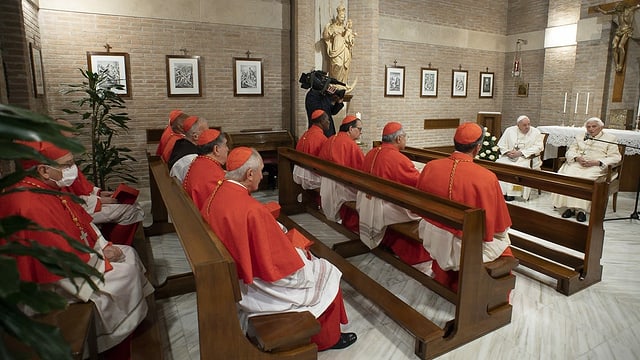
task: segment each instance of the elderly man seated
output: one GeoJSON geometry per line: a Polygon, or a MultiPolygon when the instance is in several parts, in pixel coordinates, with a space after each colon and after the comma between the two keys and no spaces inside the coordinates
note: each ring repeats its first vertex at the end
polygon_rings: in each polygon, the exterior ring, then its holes
{"type": "MultiPolygon", "coordinates": [[[[414,241],[394,232],[388,231],[386,226],[420,219],[421,217],[397,205],[372,196],[362,191],[358,191],[356,205],[359,215],[359,232],[361,241],[371,249],[381,244],[391,248],[395,254],[407,263],[412,265],[431,260],[430,256],[422,246],[414,241]]],[[[389,122],[383,128],[380,146],[375,147],[366,154],[362,170],[373,175],[409,186],[415,187],[420,174],[410,159],[400,152],[406,147],[407,135],[399,122],[389,122]]]]}
{"type": "MultiPolygon", "coordinates": [[[[621,155],[618,148],[616,137],[603,131],[604,124],[600,118],[592,117],[585,122],[586,134],[577,136],[566,152],[566,161],[557,173],[571,176],[590,179],[596,179],[606,174],[608,165],[614,165],[621,161],[621,155]]],[[[586,221],[586,213],[590,211],[590,201],[575,198],[563,195],[554,194],[552,198],[553,206],[558,209],[565,209],[561,216],[564,218],[569,218],[575,215],[578,222],[582,222],[586,221]]]]}
{"type": "MultiPolygon", "coordinates": [[[[540,169],[541,161],[538,156],[544,149],[543,136],[538,129],[531,127],[529,118],[525,115],[518,116],[518,118],[515,126],[508,127],[503,134],[497,144],[500,149],[501,156],[495,162],[524,167],[530,167],[534,169],[540,169]]],[[[500,181],[500,186],[506,201],[510,201],[514,200],[514,196],[522,196],[523,200],[528,200],[530,193],[530,188],[512,184],[500,181]]]]}

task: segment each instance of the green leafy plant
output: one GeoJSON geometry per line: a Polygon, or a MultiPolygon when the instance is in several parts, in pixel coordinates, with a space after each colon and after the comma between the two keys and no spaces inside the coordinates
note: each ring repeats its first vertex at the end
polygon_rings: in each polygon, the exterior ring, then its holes
{"type": "Polygon", "coordinates": [[[114,145],[113,141],[115,137],[128,130],[127,123],[130,119],[124,109],[126,109],[125,101],[111,89],[123,89],[122,85],[102,86],[107,78],[106,72],[93,73],[92,71],[79,69],[86,81],[81,84],[73,84],[63,93],[67,94],[82,93],[83,97],[77,100],[72,101],[77,107],[84,110],[62,109],[69,114],[81,114],[82,118],[78,129],[89,128],[90,141],[91,145],[90,151],[79,159],[79,165],[82,172],[101,189],[108,189],[108,184],[120,181],[135,183],[137,179],[132,173],[132,169],[129,162],[137,160],[130,155],[131,149],[114,145]]]}
{"type": "MultiPolygon", "coordinates": [[[[65,299],[53,292],[41,289],[37,283],[21,281],[14,256],[30,256],[36,258],[51,272],[60,276],[70,278],[84,278],[95,289],[91,276],[103,278],[99,272],[85,263],[76,256],[50,247],[43,246],[33,239],[22,239],[17,235],[23,230],[56,232],[61,235],[76,249],[87,253],[95,251],[57,230],[43,228],[31,220],[20,216],[0,217],[0,315],[0,359],[15,359],[14,355],[9,352],[4,342],[7,336],[12,337],[32,348],[41,359],[71,359],[71,350],[62,337],[58,328],[38,322],[27,316],[20,310],[20,306],[27,306],[39,313],[46,313],[53,310],[65,308],[67,303],[65,299]]],[[[13,140],[38,141],[49,141],[60,147],[76,152],[85,149],[79,143],[61,135],[60,130],[69,130],[55,122],[49,117],[11,106],[0,104],[0,160],[36,159],[44,163],[53,163],[32,148],[15,142],[13,140]]],[[[0,177],[0,203],[7,194],[18,191],[27,191],[9,187],[16,184],[23,178],[34,173],[18,169],[14,172],[0,177]]],[[[38,192],[59,193],[40,189],[38,192]]]]}
{"type": "Polygon", "coordinates": [[[492,161],[496,161],[499,157],[500,153],[500,149],[497,145],[497,138],[490,133],[486,127],[484,127],[484,136],[482,146],[480,151],[476,157],[480,159],[492,161]]]}

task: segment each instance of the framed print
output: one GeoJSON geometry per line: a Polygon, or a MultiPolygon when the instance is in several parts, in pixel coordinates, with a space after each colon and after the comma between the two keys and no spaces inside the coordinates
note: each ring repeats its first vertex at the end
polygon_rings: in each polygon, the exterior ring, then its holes
{"type": "Polygon", "coordinates": [[[201,88],[200,65],[200,56],[174,55],[166,55],[167,87],[167,95],[170,97],[199,97],[202,95],[201,88]]]}
{"type": "Polygon", "coordinates": [[[520,97],[528,97],[529,89],[529,83],[522,83],[517,85],[517,96],[520,97]]]}
{"type": "Polygon", "coordinates": [[[466,97],[467,95],[468,72],[465,70],[452,70],[452,88],[451,97],[466,97]]]}
{"type": "Polygon", "coordinates": [[[110,88],[114,93],[118,94],[122,97],[131,97],[130,84],[130,76],[129,53],[99,52],[87,52],[87,56],[88,66],[91,71],[95,73],[99,73],[104,72],[106,76],[105,80],[99,85],[102,88],[110,88]],[[113,87],[118,85],[118,88],[113,87]]]}
{"type": "Polygon", "coordinates": [[[420,97],[437,97],[438,75],[438,70],[429,68],[421,68],[421,88],[420,97]]]}
{"type": "Polygon", "coordinates": [[[405,67],[400,66],[396,66],[392,67],[385,66],[385,92],[384,96],[397,96],[404,97],[404,83],[405,67]]]}
{"type": "Polygon", "coordinates": [[[494,72],[480,72],[480,76],[479,85],[480,83],[479,96],[481,98],[493,98],[494,78],[494,72]]]}
{"type": "Polygon", "coordinates": [[[42,50],[31,43],[29,43],[30,53],[31,67],[33,79],[34,93],[35,97],[39,97],[44,95],[44,78],[41,51],[42,50]]]}
{"type": "Polygon", "coordinates": [[[264,96],[263,85],[263,81],[262,60],[253,58],[234,58],[234,66],[233,70],[234,82],[234,96],[264,96]]]}

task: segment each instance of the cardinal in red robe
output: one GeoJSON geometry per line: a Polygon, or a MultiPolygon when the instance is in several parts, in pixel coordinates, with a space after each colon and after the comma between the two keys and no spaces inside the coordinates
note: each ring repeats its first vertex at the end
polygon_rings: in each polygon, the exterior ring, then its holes
{"type": "MultiPolygon", "coordinates": [[[[425,165],[418,180],[417,188],[433,194],[463,203],[474,208],[481,208],[485,210],[485,231],[483,247],[483,262],[490,262],[501,256],[512,256],[508,231],[512,223],[498,180],[494,173],[472,161],[481,148],[484,135],[482,128],[475,123],[465,122],[458,127],[454,136],[455,151],[449,157],[431,161],[425,165]]],[[[457,291],[459,263],[460,258],[462,231],[451,228],[430,219],[426,218],[420,222],[419,232],[424,246],[434,259],[432,264],[435,280],[457,291]]]]}
{"type": "Polygon", "coordinates": [[[35,222],[41,227],[63,232],[76,241],[94,249],[103,259],[94,254],[83,253],[72,247],[66,239],[57,233],[30,229],[17,232],[4,239],[0,239],[0,243],[14,241],[29,245],[32,240],[43,246],[56,248],[74,255],[104,275],[104,282],[93,278],[99,290],[92,289],[89,283],[83,279],[62,278],[50,272],[37,260],[29,256],[17,256],[16,260],[21,280],[34,282],[52,289],[73,302],[93,301],[97,310],[96,325],[99,351],[111,350],[104,356],[109,359],[121,358],[129,352],[131,334],[148,313],[145,297],[154,291],[144,275],[145,270],[132,247],[112,244],[106,241],[98,229],[92,222],[92,218],[82,207],[63,192],[58,194],[40,193],[31,190],[59,191],[73,180],[73,154],[48,142],[29,142],[25,143],[56,163],[51,165],[45,165],[33,160],[24,160],[21,165],[26,169],[34,169],[36,175],[26,177],[10,189],[25,190],[1,195],[0,217],[22,216],[35,222]]]}
{"type": "Polygon", "coordinates": [[[199,210],[210,195],[217,186],[219,181],[224,179],[225,173],[223,166],[226,162],[229,150],[225,134],[215,129],[207,129],[198,137],[198,147],[202,155],[198,155],[191,163],[183,180],[183,187],[199,210]]]}
{"type": "MultiPolygon", "coordinates": [[[[431,260],[430,256],[423,246],[412,239],[408,239],[402,235],[385,228],[392,224],[418,220],[420,217],[401,207],[378,198],[373,197],[363,192],[358,192],[357,207],[359,214],[359,233],[362,241],[371,248],[382,244],[391,248],[402,260],[411,265],[431,260]]],[[[370,150],[365,157],[362,170],[373,175],[403,184],[408,186],[415,187],[420,174],[411,160],[399,151],[406,147],[407,135],[399,122],[389,122],[383,128],[381,145],[370,150]]]]}
{"type": "Polygon", "coordinates": [[[246,319],[251,316],[268,313],[292,311],[310,311],[322,325],[320,333],[311,338],[320,350],[347,347],[357,340],[354,333],[340,333],[340,324],[348,322],[339,286],[341,273],[338,269],[326,260],[308,256],[306,249],[297,249],[266,206],[251,197],[250,193],[258,189],[264,165],[257,150],[244,147],[233,148],[228,156],[226,177],[210,196],[201,209],[201,213],[225,246],[235,261],[243,299],[238,303],[242,326],[246,328],[246,319]]]}

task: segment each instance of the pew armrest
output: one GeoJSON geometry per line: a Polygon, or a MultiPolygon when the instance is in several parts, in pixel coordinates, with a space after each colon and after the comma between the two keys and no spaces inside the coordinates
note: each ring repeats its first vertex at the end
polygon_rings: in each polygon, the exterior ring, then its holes
{"type": "Polygon", "coordinates": [[[289,350],[310,343],[310,338],[320,331],[320,324],[310,312],[306,311],[304,312],[290,312],[256,316],[249,318],[247,334],[250,340],[256,344],[261,350],[269,352],[277,352],[289,350]]]}
{"type": "Polygon", "coordinates": [[[520,264],[517,258],[504,256],[505,257],[500,257],[493,261],[484,264],[485,268],[490,276],[493,278],[499,278],[510,274],[510,271],[520,264]]]}

